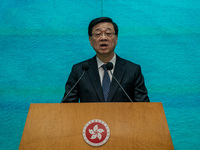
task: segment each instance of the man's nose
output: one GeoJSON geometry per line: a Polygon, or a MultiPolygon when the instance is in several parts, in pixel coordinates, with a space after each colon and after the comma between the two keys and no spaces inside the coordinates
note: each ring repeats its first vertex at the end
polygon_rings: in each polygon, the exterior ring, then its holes
{"type": "Polygon", "coordinates": [[[107,39],[106,33],[102,33],[101,39],[107,39]]]}

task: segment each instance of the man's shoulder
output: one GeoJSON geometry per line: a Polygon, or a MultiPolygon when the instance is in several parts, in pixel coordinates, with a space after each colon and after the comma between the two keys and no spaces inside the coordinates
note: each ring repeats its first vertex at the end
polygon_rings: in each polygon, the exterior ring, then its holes
{"type": "Polygon", "coordinates": [[[118,56],[117,57],[117,61],[123,65],[128,65],[129,66],[136,67],[140,66],[140,65],[136,63],[126,59],[122,58],[118,56]]]}
{"type": "Polygon", "coordinates": [[[95,57],[94,55],[94,57],[87,59],[83,61],[77,63],[72,66],[75,67],[79,67],[77,68],[84,66],[82,65],[88,64],[93,61],[96,60],[95,57]]]}

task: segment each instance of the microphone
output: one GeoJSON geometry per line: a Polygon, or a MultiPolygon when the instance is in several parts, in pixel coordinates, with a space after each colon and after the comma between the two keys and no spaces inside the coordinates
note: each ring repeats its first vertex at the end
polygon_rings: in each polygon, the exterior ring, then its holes
{"type": "Polygon", "coordinates": [[[83,72],[81,76],[74,85],[71,89],[62,100],[61,102],[62,104],[69,95],[72,91],[82,78],[87,70],[89,69],[89,65],[87,64],[83,64],[82,67],[83,72]]]}
{"type": "Polygon", "coordinates": [[[110,70],[110,72],[112,76],[120,87],[123,91],[130,101],[130,102],[134,102],[132,100],[126,92],[122,86],[115,77],[112,73],[111,70],[113,69],[113,65],[112,62],[108,62],[106,65],[107,70],[110,70]]]}

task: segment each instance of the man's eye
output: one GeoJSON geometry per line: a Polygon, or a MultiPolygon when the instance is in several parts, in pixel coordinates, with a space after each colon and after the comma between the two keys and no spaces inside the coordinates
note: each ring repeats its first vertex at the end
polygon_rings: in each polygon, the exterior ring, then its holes
{"type": "Polygon", "coordinates": [[[111,35],[113,33],[106,33],[106,35],[111,35]]]}

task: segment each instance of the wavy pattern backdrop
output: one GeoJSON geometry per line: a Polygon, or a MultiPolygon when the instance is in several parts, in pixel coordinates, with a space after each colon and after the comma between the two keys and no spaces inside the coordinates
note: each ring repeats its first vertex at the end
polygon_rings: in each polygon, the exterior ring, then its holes
{"type": "Polygon", "coordinates": [[[26,119],[30,103],[59,103],[63,96],[65,83],[71,70],[72,65],[95,55],[95,54],[88,41],[87,28],[90,20],[100,16],[109,16],[119,25],[119,38],[116,53],[122,57],[130,60],[141,65],[149,95],[151,102],[162,102],[164,107],[175,150],[195,150],[199,149],[200,137],[200,86],[200,1],[196,0],[142,0],[138,1],[128,0],[83,0],[47,0],[43,1],[39,0],[2,0],[0,7],[0,112],[0,149],[5,150],[13,150],[18,149],[26,119]]]}

